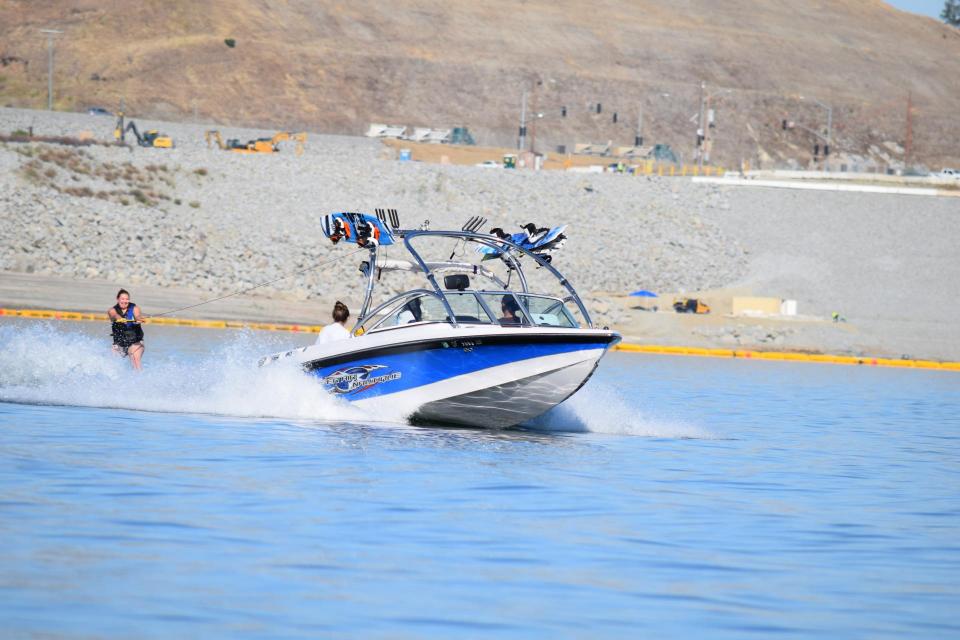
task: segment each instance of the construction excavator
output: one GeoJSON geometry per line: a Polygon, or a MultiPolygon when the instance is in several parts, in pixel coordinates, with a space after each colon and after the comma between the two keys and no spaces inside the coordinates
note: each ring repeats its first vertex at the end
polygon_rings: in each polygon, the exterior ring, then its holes
{"type": "Polygon", "coordinates": [[[139,146],[145,147],[166,148],[173,148],[174,144],[173,139],[166,135],[161,134],[156,130],[150,130],[146,131],[141,134],[137,128],[134,121],[129,121],[124,127],[125,119],[124,112],[119,112],[114,134],[116,140],[125,143],[125,136],[128,131],[132,133],[135,137],[139,146]]]}
{"type": "Polygon", "coordinates": [[[306,140],[306,133],[277,132],[272,138],[260,138],[243,143],[236,139],[229,139],[224,142],[219,130],[210,130],[205,133],[205,139],[209,149],[214,143],[221,149],[239,153],[273,153],[279,151],[279,143],[288,140],[293,140],[298,142],[294,152],[298,155],[302,155],[306,140]]]}
{"type": "Polygon", "coordinates": [[[215,143],[221,150],[240,151],[246,151],[246,145],[241,143],[238,139],[228,139],[225,143],[219,131],[220,130],[209,130],[205,132],[204,136],[208,149],[215,143]]]}

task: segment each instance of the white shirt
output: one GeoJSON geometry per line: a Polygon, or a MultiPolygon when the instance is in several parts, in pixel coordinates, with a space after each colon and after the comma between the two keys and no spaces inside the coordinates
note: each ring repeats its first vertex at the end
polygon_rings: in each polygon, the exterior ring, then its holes
{"type": "Polygon", "coordinates": [[[324,327],[318,335],[317,339],[315,344],[325,344],[336,341],[349,338],[351,337],[350,331],[340,324],[335,322],[324,327]]]}

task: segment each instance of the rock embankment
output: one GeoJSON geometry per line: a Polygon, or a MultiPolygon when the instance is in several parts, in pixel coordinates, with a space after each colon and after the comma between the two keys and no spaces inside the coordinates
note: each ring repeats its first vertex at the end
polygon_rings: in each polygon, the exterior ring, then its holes
{"type": "MultiPolygon", "coordinates": [[[[319,218],[330,211],[397,208],[405,227],[458,228],[471,216],[487,217],[489,226],[518,231],[521,224],[569,225],[567,246],[555,258],[555,264],[585,296],[596,321],[616,327],[632,339],[674,344],[817,350],[845,353],[960,359],[960,328],[951,302],[959,297],[960,199],[780,190],[699,184],[686,179],[494,169],[397,161],[392,150],[366,138],[311,135],[302,156],[287,142],[275,154],[243,155],[205,146],[203,125],[137,122],[141,129],[156,128],[174,138],[176,149],[104,146],[73,147],[43,143],[0,142],[0,270],[96,281],[131,287],[152,285],[215,297],[271,281],[253,293],[268,299],[326,304],[340,298],[359,304],[358,256],[319,267],[347,252],[321,236],[319,218]],[[702,292],[717,312],[703,318],[644,312],[628,292],[643,288],[663,293],[702,292]],[[734,294],[797,299],[802,318],[745,322],[723,316],[734,294]],[[841,324],[825,322],[835,310],[849,321],[841,324]]],[[[112,141],[113,118],[82,115],[0,109],[0,134],[31,127],[38,136],[75,136],[85,131],[104,142],[112,141]]],[[[248,140],[273,132],[220,128],[224,137],[248,140]]],[[[670,296],[658,306],[669,311],[670,296]]]]}
{"type": "MultiPolygon", "coordinates": [[[[0,270],[184,287],[220,294],[291,275],[343,252],[322,238],[317,221],[326,212],[396,207],[405,225],[416,226],[429,219],[431,228],[457,228],[472,215],[486,216],[490,225],[516,231],[527,221],[546,226],[567,223],[570,240],[555,262],[581,290],[625,293],[634,289],[691,290],[719,287],[744,275],[746,262],[743,249],[704,212],[730,207],[718,187],[693,185],[661,178],[512,171],[472,167],[398,162],[375,140],[329,136],[310,136],[303,156],[284,144],[275,155],[243,155],[206,147],[202,126],[144,122],[140,128],[155,127],[174,138],[176,149],[7,143],[0,146],[0,205],[5,221],[5,241],[0,248],[0,270]]],[[[261,292],[301,299],[348,296],[357,287],[356,264],[343,262],[287,278],[261,292]]],[[[43,135],[73,135],[86,130],[101,140],[110,140],[113,119],[75,114],[38,114],[30,111],[0,110],[0,131],[32,128],[43,135]]],[[[256,131],[229,130],[228,137],[251,138],[270,134],[256,131]]]]}

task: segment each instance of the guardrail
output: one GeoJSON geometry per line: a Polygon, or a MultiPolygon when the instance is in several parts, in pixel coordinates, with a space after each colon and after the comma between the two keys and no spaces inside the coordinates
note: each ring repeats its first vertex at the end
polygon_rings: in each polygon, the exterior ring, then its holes
{"type": "Polygon", "coordinates": [[[696,165],[682,165],[678,167],[672,164],[666,164],[650,162],[635,166],[634,175],[651,175],[675,177],[698,176],[724,176],[727,170],[722,167],[708,166],[700,167],[696,165]]]}
{"type": "Polygon", "coordinates": [[[676,165],[669,163],[661,163],[653,161],[645,161],[638,164],[633,164],[626,162],[622,163],[622,171],[615,168],[619,163],[615,162],[588,165],[580,164],[574,165],[569,160],[562,164],[565,170],[576,172],[599,173],[609,172],[645,176],[675,177],[700,176],[722,177],[728,172],[725,168],[718,166],[676,165]]]}

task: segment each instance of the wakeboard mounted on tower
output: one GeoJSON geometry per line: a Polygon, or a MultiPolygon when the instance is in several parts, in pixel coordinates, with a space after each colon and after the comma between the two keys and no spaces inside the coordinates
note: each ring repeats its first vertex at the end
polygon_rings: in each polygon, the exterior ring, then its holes
{"type": "MultiPolygon", "coordinates": [[[[539,227],[533,223],[528,223],[521,227],[524,231],[513,234],[509,234],[499,227],[490,230],[490,234],[504,240],[508,240],[549,263],[552,259],[552,254],[564,246],[567,238],[564,234],[567,224],[551,228],[545,227],[539,227]]],[[[503,251],[486,247],[479,247],[478,251],[484,254],[484,260],[499,257],[503,251]]]]}
{"type": "MultiPolygon", "coordinates": [[[[324,233],[335,245],[341,241],[356,244],[360,247],[369,248],[393,245],[411,231],[401,229],[397,209],[376,208],[375,215],[359,212],[336,212],[322,216],[321,227],[324,233]]],[[[510,234],[499,227],[492,228],[489,234],[503,240],[508,241],[549,263],[553,254],[564,246],[567,238],[564,232],[568,226],[540,227],[531,222],[521,226],[522,232],[510,234]]],[[[488,222],[484,216],[471,216],[460,229],[466,233],[477,233],[488,222]]],[[[510,248],[506,243],[498,247],[480,246],[476,250],[483,254],[483,260],[501,257],[510,248]]],[[[430,224],[426,220],[418,231],[426,230],[430,224]]]]}
{"type": "Polygon", "coordinates": [[[335,244],[343,241],[356,244],[360,247],[388,246],[395,243],[394,231],[399,232],[396,210],[391,210],[391,225],[386,221],[386,213],[383,218],[359,212],[338,212],[325,215],[321,221],[321,227],[324,234],[335,244]]]}

